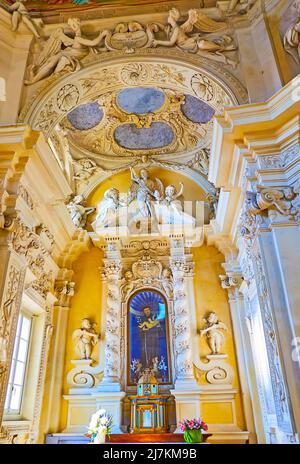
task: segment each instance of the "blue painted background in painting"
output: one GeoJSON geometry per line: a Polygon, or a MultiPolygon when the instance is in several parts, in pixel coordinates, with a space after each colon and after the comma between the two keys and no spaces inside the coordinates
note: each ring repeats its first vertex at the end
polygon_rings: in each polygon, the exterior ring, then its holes
{"type": "Polygon", "coordinates": [[[130,301],[129,315],[130,345],[130,383],[137,383],[141,371],[148,367],[153,370],[159,383],[169,383],[168,347],[167,342],[166,317],[166,306],[162,297],[157,293],[153,291],[140,291],[130,301]],[[147,306],[150,310],[144,310],[147,306]]]}

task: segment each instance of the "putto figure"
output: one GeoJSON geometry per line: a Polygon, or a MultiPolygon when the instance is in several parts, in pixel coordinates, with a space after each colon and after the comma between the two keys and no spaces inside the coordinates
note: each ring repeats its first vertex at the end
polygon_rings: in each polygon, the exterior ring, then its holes
{"type": "Polygon", "coordinates": [[[222,345],[224,342],[224,335],[220,330],[228,330],[227,326],[222,322],[218,320],[218,316],[215,312],[211,312],[206,319],[204,317],[205,324],[204,329],[201,330],[200,333],[201,336],[205,335],[209,346],[213,354],[220,354],[222,345]]]}
{"type": "Polygon", "coordinates": [[[81,25],[79,18],[68,18],[68,25],[72,31],[75,37],[70,37],[64,33],[63,27],[56,29],[45,43],[43,50],[40,54],[36,63],[28,67],[29,78],[23,82],[27,85],[37,82],[53,73],[57,73],[65,69],[72,72],[79,70],[81,66],[80,61],[91,52],[96,52],[100,49],[95,50],[95,47],[98,47],[108,33],[108,30],[102,31],[93,39],[89,39],[82,37],[81,25]]]}
{"type": "Polygon", "coordinates": [[[88,318],[84,318],[81,324],[81,328],[77,329],[73,332],[72,338],[74,345],[76,355],[80,358],[77,359],[91,359],[91,356],[93,348],[98,342],[100,335],[96,333],[94,327],[97,324],[92,324],[88,318]]]}
{"type": "MultiPolygon", "coordinates": [[[[12,12],[11,25],[12,23],[12,29],[14,32],[18,30],[19,25],[22,21],[34,35],[36,38],[40,38],[40,35],[35,25],[32,20],[28,11],[24,4],[27,0],[23,0],[21,1],[17,1],[12,4],[9,8],[9,11],[12,12]]],[[[39,20],[40,24],[44,24],[40,18],[39,20]]]]}
{"type": "Polygon", "coordinates": [[[188,18],[183,24],[179,25],[181,14],[175,7],[169,11],[168,22],[169,26],[167,34],[169,40],[159,40],[155,39],[151,42],[153,47],[160,46],[171,47],[176,45],[185,52],[196,53],[202,55],[235,67],[237,62],[225,56],[223,52],[231,52],[237,49],[231,37],[227,35],[219,36],[209,39],[199,33],[189,34],[195,29],[203,33],[210,34],[210,36],[215,33],[224,32],[227,28],[227,24],[223,22],[217,22],[203,14],[200,10],[194,9],[189,10],[188,14],[188,18]]]}

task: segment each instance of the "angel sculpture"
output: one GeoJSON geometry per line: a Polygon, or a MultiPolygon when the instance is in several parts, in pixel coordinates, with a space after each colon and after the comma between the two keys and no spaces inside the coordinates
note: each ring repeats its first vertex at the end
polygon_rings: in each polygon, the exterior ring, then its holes
{"type": "Polygon", "coordinates": [[[76,354],[81,359],[91,359],[91,356],[93,348],[98,342],[100,335],[96,333],[94,327],[96,324],[92,324],[88,318],[84,318],[81,324],[81,328],[77,329],[73,332],[72,337],[76,354]]]}
{"type": "Polygon", "coordinates": [[[55,73],[65,70],[72,72],[76,71],[81,68],[80,61],[91,52],[97,53],[100,48],[96,49],[109,32],[107,30],[101,31],[95,39],[89,39],[82,37],[81,25],[79,18],[69,18],[67,23],[74,34],[74,37],[70,37],[64,33],[64,29],[60,27],[53,32],[45,43],[44,47],[35,64],[28,67],[29,78],[23,82],[27,85],[35,83],[46,77],[50,76],[52,72],[55,73]]]}
{"type": "MultiPolygon", "coordinates": [[[[11,20],[12,28],[13,31],[17,31],[19,25],[22,21],[34,35],[36,38],[40,38],[40,35],[36,28],[35,24],[33,22],[27,9],[24,5],[24,3],[28,0],[23,0],[21,1],[17,1],[12,4],[9,8],[9,11],[12,12],[12,16],[11,20]]],[[[39,19],[40,24],[43,24],[43,20],[39,19]]]]}
{"type": "Polygon", "coordinates": [[[163,189],[163,185],[161,181],[157,178],[154,180],[150,179],[148,171],[145,169],[140,169],[140,176],[137,175],[132,167],[130,168],[131,174],[131,178],[133,182],[130,188],[129,192],[129,196],[128,203],[130,203],[135,199],[137,200],[138,210],[138,216],[144,218],[149,218],[154,217],[154,212],[153,208],[152,203],[156,198],[157,190],[162,196],[163,189]]]}
{"type": "Polygon", "coordinates": [[[228,330],[227,326],[222,322],[218,320],[218,316],[215,312],[211,312],[206,319],[204,318],[205,323],[205,327],[200,332],[200,336],[206,335],[207,340],[210,348],[213,354],[220,354],[221,347],[224,340],[224,334],[219,330],[228,330]]]}
{"type": "Polygon", "coordinates": [[[87,218],[88,215],[95,211],[95,207],[86,207],[81,203],[84,203],[84,197],[81,195],[77,195],[68,203],[67,208],[70,214],[72,221],[75,226],[76,227],[80,228],[84,228],[86,224],[87,218]]]}
{"type": "Polygon", "coordinates": [[[99,169],[95,161],[88,158],[84,158],[79,160],[74,160],[72,161],[75,168],[75,172],[74,179],[75,179],[82,182],[86,181],[99,169]]]}
{"type": "Polygon", "coordinates": [[[155,211],[158,218],[159,224],[194,225],[195,219],[189,214],[183,212],[182,203],[178,198],[183,194],[184,187],[182,183],[179,183],[180,187],[178,192],[174,185],[168,185],[165,190],[164,198],[155,204],[155,211]]]}
{"type": "Polygon", "coordinates": [[[192,9],[188,11],[188,20],[179,26],[178,22],[181,16],[179,11],[175,8],[169,11],[168,22],[170,26],[167,29],[168,40],[152,40],[152,46],[156,47],[158,45],[169,47],[177,45],[181,50],[193,53],[197,53],[201,55],[232,66],[236,67],[236,62],[225,56],[224,52],[236,51],[236,48],[231,37],[227,35],[219,36],[215,34],[227,30],[227,24],[224,22],[217,22],[206,16],[199,9],[192,9]],[[208,35],[203,36],[199,33],[188,35],[195,28],[208,35]]]}
{"type": "Polygon", "coordinates": [[[166,294],[169,299],[173,299],[173,278],[171,270],[167,268],[164,268],[162,272],[162,284],[166,294]]]}
{"type": "Polygon", "coordinates": [[[131,270],[129,270],[125,272],[124,276],[121,280],[121,284],[120,289],[121,293],[122,301],[127,301],[128,298],[134,289],[134,288],[138,282],[138,279],[134,279],[134,276],[131,270]]]}

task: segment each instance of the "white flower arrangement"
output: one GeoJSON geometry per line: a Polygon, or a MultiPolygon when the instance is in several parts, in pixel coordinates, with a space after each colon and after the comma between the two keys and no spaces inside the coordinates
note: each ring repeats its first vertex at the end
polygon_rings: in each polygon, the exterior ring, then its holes
{"type": "Polygon", "coordinates": [[[101,433],[105,435],[109,435],[111,430],[112,422],[112,416],[108,414],[107,413],[105,409],[101,409],[92,415],[91,419],[86,436],[88,436],[93,442],[97,436],[97,435],[101,433]]]}

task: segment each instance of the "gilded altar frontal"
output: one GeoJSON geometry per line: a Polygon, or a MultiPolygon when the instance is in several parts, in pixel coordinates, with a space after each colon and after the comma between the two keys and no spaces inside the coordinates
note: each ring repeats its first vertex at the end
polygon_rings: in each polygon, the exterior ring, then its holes
{"type": "MultiPolygon", "coordinates": [[[[106,444],[106,458],[135,460],[136,454],[113,446],[118,443],[202,444],[299,444],[300,414],[300,145],[300,0],[129,0],[0,0],[0,444],[106,444]]],[[[196,456],[175,453],[171,457],[192,458],[196,456]]]]}

